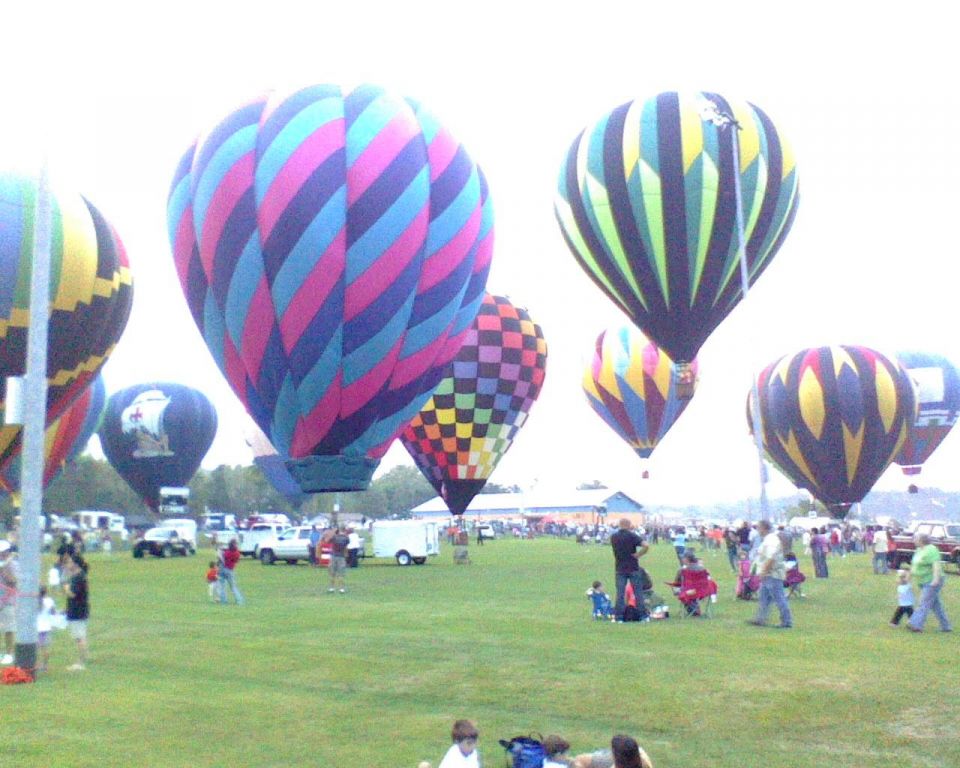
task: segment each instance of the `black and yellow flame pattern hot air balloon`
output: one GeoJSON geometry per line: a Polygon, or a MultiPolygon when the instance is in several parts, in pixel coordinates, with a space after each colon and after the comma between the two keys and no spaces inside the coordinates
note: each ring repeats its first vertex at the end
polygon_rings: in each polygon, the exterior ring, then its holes
{"type": "Polygon", "coordinates": [[[862,500],[901,449],[915,420],[917,407],[913,388],[906,372],[899,363],[869,348],[857,346],[834,346],[809,349],[783,358],[764,369],[757,378],[764,448],[775,465],[799,487],[806,488],[837,517],[843,517],[851,505],[862,500]]]}
{"type": "MultiPolygon", "coordinates": [[[[95,207],[78,194],[54,189],[51,201],[50,308],[47,371],[48,377],[47,424],[55,421],[90,384],[108,358],[124,330],[132,305],[132,276],[123,246],[115,231],[95,207]]],[[[25,374],[34,217],[38,190],[34,179],[0,172],[0,378],[25,374]]],[[[0,466],[20,449],[20,427],[2,424],[0,428],[0,466]]]]}

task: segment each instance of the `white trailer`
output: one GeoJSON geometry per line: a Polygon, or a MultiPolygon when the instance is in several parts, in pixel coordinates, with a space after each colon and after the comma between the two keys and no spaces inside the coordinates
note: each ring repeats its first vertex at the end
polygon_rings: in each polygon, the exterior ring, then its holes
{"type": "Polygon", "coordinates": [[[373,539],[373,552],[375,557],[394,557],[399,565],[422,564],[426,563],[427,557],[439,554],[439,529],[437,523],[419,520],[379,520],[374,522],[371,528],[373,539]]]}

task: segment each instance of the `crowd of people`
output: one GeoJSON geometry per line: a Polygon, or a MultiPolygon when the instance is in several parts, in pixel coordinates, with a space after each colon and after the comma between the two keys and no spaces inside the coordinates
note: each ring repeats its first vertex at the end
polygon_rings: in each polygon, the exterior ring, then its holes
{"type": "MultiPolygon", "coordinates": [[[[550,734],[541,740],[523,739],[522,749],[514,747],[514,741],[499,740],[499,744],[508,751],[508,755],[513,751],[512,765],[533,765],[533,760],[538,761],[537,768],[653,768],[653,761],[633,737],[620,734],[613,736],[609,747],[571,755],[571,744],[562,736],[550,734]],[[520,751],[527,759],[520,757],[520,751]]],[[[437,768],[480,768],[479,746],[479,730],[471,720],[461,719],[454,722],[451,732],[451,743],[437,768]]],[[[417,768],[432,768],[430,761],[421,761],[417,768]]]]}

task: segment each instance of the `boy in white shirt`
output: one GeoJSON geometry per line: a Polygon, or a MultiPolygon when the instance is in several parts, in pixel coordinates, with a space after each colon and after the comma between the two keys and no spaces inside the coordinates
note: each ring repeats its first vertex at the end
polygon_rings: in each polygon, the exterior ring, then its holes
{"type": "Polygon", "coordinates": [[[457,720],[452,727],[451,737],[454,742],[437,768],[479,768],[479,756],[476,748],[478,737],[478,731],[472,722],[468,720],[457,720]]]}

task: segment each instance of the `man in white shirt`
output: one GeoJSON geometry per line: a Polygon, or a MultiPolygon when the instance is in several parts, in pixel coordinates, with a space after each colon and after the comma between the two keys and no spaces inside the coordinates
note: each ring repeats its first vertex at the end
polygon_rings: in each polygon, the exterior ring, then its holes
{"type": "Polygon", "coordinates": [[[9,541],[0,540],[0,632],[3,636],[4,646],[3,652],[0,656],[0,664],[5,665],[12,664],[14,660],[16,621],[15,607],[16,603],[18,578],[17,563],[9,541]]]}
{"type": "Polygon", "coordinates": [[[888,573],[888,565],[889,539],[886,530],[880,526],[874,533],[873,544],[873,573],[885,575],[888,573]]]}
{"type": "Polygon", "coordinates": [[[771,523],[767,520],[761,520],[756,526],[762,541],[757,551],[755,563],[756,574],[761,578],[757,615],[747,623],[759,626],[765,626],[771,604],[776,603],[780,614],[779,628],[791,628],[793,624],[791,613],[784,590],[784,581],[786,574],[781,537],[772,529],[771,523]]]}

